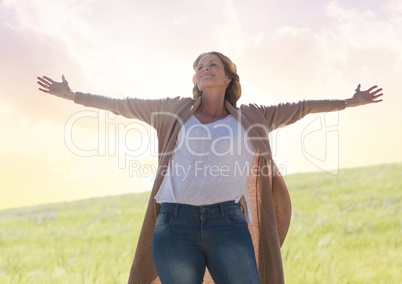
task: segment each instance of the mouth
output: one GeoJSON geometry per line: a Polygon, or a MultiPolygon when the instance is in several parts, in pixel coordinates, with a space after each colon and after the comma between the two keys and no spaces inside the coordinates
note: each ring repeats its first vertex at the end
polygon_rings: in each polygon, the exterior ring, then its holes
{"type": "Polygon", "coordinates": [[[214,75],[209,73],[207,74],[203,74],[200,78],[200,79],[206,77],[213,77],[214,75]]]}

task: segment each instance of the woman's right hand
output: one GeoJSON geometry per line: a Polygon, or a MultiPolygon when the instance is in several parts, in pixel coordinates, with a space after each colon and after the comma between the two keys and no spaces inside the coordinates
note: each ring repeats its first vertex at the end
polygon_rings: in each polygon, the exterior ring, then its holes
{"type": "Polygon", "coordinates": [[[56,82],[52,79],[46,76],[36,78],[39,80],[38,81],[37,83],[41,86],[39,89],[40,91],[54,95],[58,97],[59,97],[70,100],[74,100],[75,93],[71,90],[66,80],[64,75],[62,75],[62,82],[56,82]]]}

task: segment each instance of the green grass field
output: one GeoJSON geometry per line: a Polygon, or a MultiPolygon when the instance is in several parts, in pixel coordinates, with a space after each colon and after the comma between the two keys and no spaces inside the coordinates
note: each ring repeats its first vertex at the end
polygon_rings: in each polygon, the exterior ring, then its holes
{"type": "MultiPolygon", "coordinates": [[[[293,217],[289,233],[282,250],[286,282],[290,284],[297,283],[402,283],[402,249],[401,245],[402,231],[402,164],[392,164],[372,167],[342,170],[335,176],[325,173],[314,173],[291,175],[286,178],[293,204],[293,217]]],[[[100,198],[73,202],[7,210],[0,211],[0,283],[39,283],[43,284],[50,283],[126,283],[148,199],[148,193],[142,194],[100,198]]]]}

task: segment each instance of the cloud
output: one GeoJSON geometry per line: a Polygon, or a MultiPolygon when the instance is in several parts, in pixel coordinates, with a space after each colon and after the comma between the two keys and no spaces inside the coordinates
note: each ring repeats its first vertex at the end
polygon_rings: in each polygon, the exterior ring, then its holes
{"type": "MultiPolygon", "coordinates": [[[[254,70],[267,70],[265,73],[266,81],[272,79],[269,83],[271,89],[281,90],[280,95],[301,93],[307,94],[299,90],[310,90],[318,93],[318,89],[338,89],[340,84],[346,87],[357,80],[370,81],[390,81],[386,78],[395,79],[395,75],[401,67],[402,53],[402,26],[395,25],[394,22],[379,16],[372,11],[362,11],[344,8],[336,1],[331,1],[327,7],[327,13],[331,21],[326,25],[317,30],[306,29],[290,26],[278,28],[275,33],[265,37],[262,43],[256,48],[252,46],[247,47],[249,52],[260,61],[254,63],[254,70]]],[[[264,75],[257,74],[258,78],[255,82],[264,88],[264,75]]],[[[389,14],[393,13],[388,9],[389,14]]]]}
{"type": "MultiPolygon", "coordinates": [[[[261,33],[250,35],[244,32],[238,18],[239,10],[234,1],[178,1],[175,5],[162,1],[151,2],[146,5],[140,2],[122,1],[111,4],[107,2],[81,1],[66,1],[56,0],[48,3],[36,0],[27,2],[20,0],[8,0],[3,3],[14,12],[15,20],[15,28],[28,31],[37,39],[45,40],[46,37],[62,47],[71,59],[78,63],[93,87],[100,91],[111,92],[118,96],[124,94],[139,96],[155,96],[170,89],[182,95],[189,94],[191,90],[191,63],[201,51],[222,50],[234,56],[241,55],[248,45],[260,37],[261,33]],[[188,85],[182,86],[183,79],[179,80],[166,79],[166,75],[177,73],[177,78],[188,78],[188,85]],[[153,93],[149,94],[149,86],[153,86],[153,93]],[[155,77],[160,82],[160,84],[155,84],[155,77]]],[[[52,54],[48,54],[47,59],[54,59],[46,63],[60,65],[52,54]]]]}
{"type": "MultiPolygon", "coordinates": [[[[85,178],[88,184],[117,165],[116,156],[110,163],[102,162],[102,157],[81,158],[70,153],[64,143],[64,128],[68,119],[83,107],[43,94],[37,95],[35,76],[48,74],[58,80],[63,72],[74,89],[105,94],[115,97],[128,96],[152,98],[171,96],[191,96],[193,71],[191,62],[202,52],[213,50],[221,51],[233,59],[238,67],[243,89],[242,102],[269,104],[285,101],[314,98],[345,98],[352,94],[357,83],[362,83],[363,87],[373,84],[384,86],[387,95],[384,104],[346,112],[339,116],[348,118],[348,123],[343,123],[342,128],[368,120],[372,129],[381,129],[384,138],[375,142],[378,148],[388,149],[387,140],[398,141],[392,126],[401,121],[398,108],[402,100],[399,95],[402,66],[402,2],[398,0],[361,2],[358,8],[352,0],[327,1],[315,0],[309,9],[298,9],[304,5],[291,0],[275,1],[256,0],[252,5],[246,1],[215,1],[176,0],[174,5],[169,1],[131,1],[55,0],[48,2],[37,0],[3,0],[0,4],[0,37],[3,43],[0,58],[6,68],[0,69],[0,88],[4,94],[0,108],[0,126],[5,134],[0,143],[4,172],[18,176],[18,165],[24,163],[24,171],[35,168],[28,177],[43,180],[36,185],[40,188],[49,179],[48,189],[57,186],[65,168],[70,180],[85,178]],[[373,118],[373,112],[366,109],[374,109],[382,121],[373,118]],[[46,167],[45,174],[37,174],[42,167],[46,167]]],[[[367,161],[387,161],[398,159],[394,152],[368,155],[361,154],[360,146],[377,137],[364,123],[365,133],[356,137],[356,129],[342,131],[343,137],[353,134],[353,140],[347,143],[353,153],[344,149],[340,155],[358,157],[352,161],[355,165],[367,161]]],[[[90,150],[97,141],[96,125],[84,123],[74,134],[80,146],[90,150]]],[[[290,172],[311,169],[301,157],[297,157],[296,149],[285,151],[277,156],[290,172]]],[[[293,127],[278,145],[287,145],[292,141],[299,141],[301,130],[293,127]]]]}
{"type": "Polygon", "coordinates": [[[363,17],[364,18],[373,20],[377,18],[376,14],[373,11],[369,10],[365,10],[362,12],[357,11],[359,10],[353,9],[342,8],[338,1],[334,0],[333,0],[327,5],[326,9],[327,13],[328,16],[337,20],[341,22],[349,22],[363,17]]]}
{"type": "MultiPolygon", "coordinates": [[[[373,49],[380,48],[389,51],[401,53],[401,49],[397,47],[401,40],[400,35],[402,31],[402,27],[395,24],[387,19],[383,19],[379,17],[373,12],[368,10],[368,11],[359,12],[355,10],[342,8],[336,1],[331,1],[327,8],[328,17],[335,19],[336,23],[324,29],[324,31],[328,36],[332,37],[332,41],[344,42],[345,46],[354,49],[373,49]]],[[[396,10],[388,5],[388,14],[393,14],[396,10]]]]}
{"type": "Polygon", "coordinates": [[[389,21],[395,25],[397,27],[401,28],[402,26],[402,1],[400,0],[388,0],[383,6],[385,11],[386,11],[389,18],[389,21]]]}

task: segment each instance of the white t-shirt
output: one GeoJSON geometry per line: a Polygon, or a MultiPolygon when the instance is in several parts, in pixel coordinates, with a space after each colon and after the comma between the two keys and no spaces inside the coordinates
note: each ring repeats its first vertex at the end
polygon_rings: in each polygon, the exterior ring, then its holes
{"type": "MultiPolygon", "coordinates": [[[[200,206],[233,200],[237,203],[243,195],[249,205],[248,192],[248,176],[255,151],[249,142],[245,131],[241,125],[233,116],[230,115],[222,119],[208,124],[202,124],[193,115],[180,129],[176,143],[175,149],[169,162],[167,171],[159,190],[155,198],[158,203],[170,202],[200,206]]],[[[251,215],[249,210],[249,218],[251,221],[251,215]]]]}

